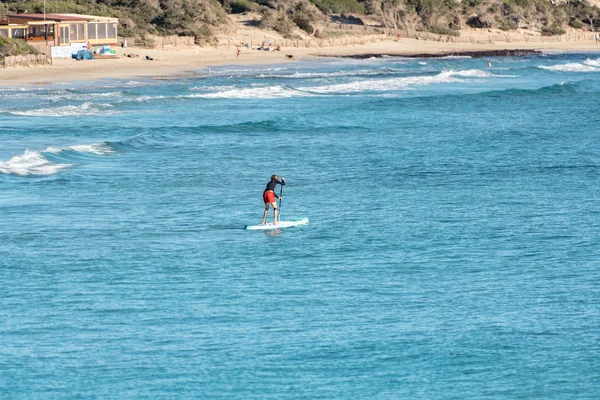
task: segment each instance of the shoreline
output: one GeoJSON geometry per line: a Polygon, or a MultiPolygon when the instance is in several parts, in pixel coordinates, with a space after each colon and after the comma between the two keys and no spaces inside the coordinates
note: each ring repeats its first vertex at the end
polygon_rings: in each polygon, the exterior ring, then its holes
{"type": "Polygon", "coordinates": [[[314,48],[288,47],[276,52],[271,52],[243,49],[240,58],[236,57],[236,47],[217,48],[204,48],[193,45],[183,48],[147,49],[131,47],[117,49],[118,59],[108,59],[77,61],[70,59],[55,59],[52,66],[22,67],[0,69],[0,87],[12,88],[17,87],[36,87],[54,85],[67,85],[71,83],[97,82],[104,80],[143,79],[182,79],[210,75],[210,67],[233,65],[241,66],[286,64],[295,62],[287,59],[285,55],[293,55],[296,61],[308,61],[326,57],[361,59],[386,56],[414,58],[436,58],[452,56],[487,57],[515,57],[548,53],[575,52],[600,52],[600,45],[596,45],[594,41],[539,43],[491,43],[479,44],[426,41],[405,38],[399,41],[387,40],[347,46],[314,48]],[[125,56],[132,53],[139,54],[140,58],[129,58],[125,56]],[[151,57],[153,61],[145,60],[145,55],[151,57]]]}
{"type": "Polygon", "coordinates": [[[424,53],[420,54],[406,53],[370,53],[346,55],[323,55],[322,57],[350,58],[355,59],[382,58],[386,56],[391,57],[416,58],[433,58],[456,57],[469,57],[474,58],[497,57],[520,57],[534,55],[544,55],[543,51],[530,49],[507,49],[503,50],[486,50],[464,51],[453,51],[434,53],[424,53]]]}

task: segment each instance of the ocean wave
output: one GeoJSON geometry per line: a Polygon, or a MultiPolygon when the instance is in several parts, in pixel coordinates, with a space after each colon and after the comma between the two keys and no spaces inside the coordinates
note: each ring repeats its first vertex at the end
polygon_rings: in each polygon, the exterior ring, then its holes
{"type": "MultiPolygon", "coordinates": [[[[465,82],[464,78],[510,77],[510,75],[497,75],[481,70],[472,69],[470,70],[453,70],[443,71],[435,75],[422,75],[375,79],[357,80],[353,82],[342,83],[323,86],[306,86],[295,88],[283,85],[267,86],[263,85],[243,88],[234,86],[196,87],[189,88],[189,90],[210,92],[208,93],[196,93],[181,97],[217,99],[270,99],[313,96],[318,95],[327,95],[335,93],[354,93],[372,91],[386,92],[392,90],[400,90],[413,87],[424,86],[439,83],[452,83],[465,82]]],[[[303,77],[309,76],[314,77],[311,73],[305,73],[303,77]]]]}
{"type": "Polygon", "coordinates": [[[492,77],[501,77],[501,75],[496,75],[492,73],[486,71],[474,69],[473,69],[468,70],[452,71],[447,71],[452,75],[453,75],[465,77],[475,77],[479,78],[492,77]]]}
{"type": "Polygon", "coordinates": [[[310,93],[302,92],[295,89],[279,85],[274,86],[257,87],[247,88],[239,88],[231,87],[227,90],[211,93],[201,93],[184,96],[182,97],[195,98],[224,99],[267,99],[286,98],[302,96],[310,96],[310,93]]]}
{"type": "Polygon", "coordinates": [[[48,147],[41,152],[46,153],[58,154],[65,151],[73,151],[83,153],[88,153],[96,155],[103,155],[115,153],[115,150],[111,146],[104,142],[91,144],[81,145],[75,145],[62,148],[54,147],[48,147]]]}
{"type": "Polygon", "coordinates": [[[595,60],[587,59],[581,63],[574,63],[560,64],[548,66],[539,66],[539,68],[552,71],[569,72],[600,72],[600,59],[595,60]]]}
{"type": "Polygon", "coordinates": [[[456,56],[450,55],[448,56],[438,57],[438,59],[470,59],[473,57],[469,56],[456,56]]]}
{"type": "Polygon", "coordinates": [[[164,99],[167,97],[163,95],[158,95],[156,96],[140,96],[134,99],[133,100],[133,101],[138,102],[146,102],[155,100],[164,99]]]}
{"type": "Polygon", "coordinates": [[[591,59],[586,59],[584,62],[585,65],[592,66],[600,68],[600,59],[593,60],[591,59]]]}
{"type": "Polygon", "coordinates": [[[58,91],[60,92],[53,93],[48,96],[48,100],[55,102],[69,100],[83,101],[96,99],[97,98],[110,98],[123,97],[125,93],[118,91],[107,92],[91,93],[74,93],[70,91],[58,91]]]}
{"type": "Polygon", "coordinates": [[[62,170],[71,166],[71,164],[53,164],[39,152],[27,150],[26,149],[23,155],[16,156],[7,161],[0,161],[0,173],[22,176],[37,175],[52,175],[62,170]]]}
{"type": "Polygon", "coordinates": [[[98,143],[75,145],[64,147],[58,147],[50,146],[41,151],[33,151],[28,149],[21,155],[16,156],[7,161],[0,161],[0,173],[23,176],[32,175],[53,175],[73,165],[65,162],[70,158],[62,157],[58,158],[58,154],[71,152],[82,153],[97,155],[109,155],[117,152],[108,142],[100,142],[98,143]],[[49,154],[56,156],[50,159],[63,161],[62,163],[54,163],[45,156],[49,154]]]}
{"type": "MultiPolygon", "coordinates": [[[[97,104],[89,102],[84,103],[76,106],[72,105],[54,108],[47,108],[22,111],[10,111],[8,112],[14,115],[28,116],[51,117],[79,116],[92,115],[96,115],[101,111],[105,116],[107,113],[106,109],[113,107],[111,104],[97,104]]],[[[110,112],[107,114],[114,114],[117,112],[110,112]]]]}
{"type": "Polygon", "coordinates": [[[0,92],[12,92],[27,91],[36,90],[24,87],[19,87],[21,88],[0,88],[0,92]]]}
{"type": "Polygon", "coordinates": [[[251,68],[244,68],[216,67],[208,68],[207,71],[208,75],[215,76],[226,76],[232,78],[236,78],[242,76],[249,76],[267,72],[280,71],[286,70],[290,67],[275,67],[267,68],[263,67],[251,68]]]}
{"type": "Polygon", "coordinates": [[[232,86],[196,86],[188,88],[189,91],[222,91],[229,90],[233,88],[232,86]]]}
{"type": "Polygon", "coordinates": [[[436,75],[402,77],[389,79],[367,80],[353,82],[326,86],[305,88],[300,89],[317,93],[346,93],[370,91],[385,91],[405,89],[416,86],[424,86],[439,83],[448,83],[465,82],[462,79],[455,77],[458,73],[454,71],[444,71],[436,75]]]}
{"type": "Polygon", "coordinates": [[[277,78],[296,79],[319,78],[323,78],[342,77],[346,76],[367,75],[376,75],[381,73],[381,72],[370,70],[361,70],[359,71],[349,71],[325,72],[297,72],[290,74],[260,74],[255,77],[260,78],[277,78]]]}

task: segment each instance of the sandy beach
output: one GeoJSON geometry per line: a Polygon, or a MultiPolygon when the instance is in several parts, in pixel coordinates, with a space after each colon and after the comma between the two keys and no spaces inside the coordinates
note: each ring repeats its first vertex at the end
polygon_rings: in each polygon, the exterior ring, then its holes
{"type": "Polygon", "coordinates": [[[478,40],[474,43],[451,43],[432,40],[419,40],[412,38],[403,38],[399,40],[381,39],[360,44],[360,37],[353,39],[354,44],[344,46],[320,47],[314,46],[282,47],[280,51],[262,51],[242,48],[239,58],[235,46],[214,48],[191,46],[167,47],[160,49],[149,49],[130,47],[117,49],[118,59],[110,59],[79,61],[71,59],[54,59],[52,65],[37,67],[21,67],[0,69],[0,86],[18,86],[41,85],[74,81],[94,81],[103,79],[158,78],[196,76],[206,73],[207,67],[223,65],[273,64],[291,62],[285,56],[289,54],[294,56],[295,60],[303,60],[324,56],[344,56],[366,54],[386,54],[398,56],[416,54],[442,54],[455,52],[501,50],[506,49],[523,49],[558,52],[575,51],[600,51],[600,47],[591,38],[575,41],[519,41],[486,43],[485,36],[481,35],[482,40],[478,40]],[[131,59],[125,55],[134,53],[141,57],[131,59]],[[153,60],[145,60],[146,56],[150,56],[153,60]]]}

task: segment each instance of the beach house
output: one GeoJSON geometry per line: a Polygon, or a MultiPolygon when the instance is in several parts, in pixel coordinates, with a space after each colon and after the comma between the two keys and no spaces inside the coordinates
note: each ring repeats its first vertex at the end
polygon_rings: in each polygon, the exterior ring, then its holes
{"type": "Polygon", "coordinates": [[[40,51],[55,57],[70,56],[72,48],[79,49],[89,43],[92,46],[109,46],[118,44],[118,19],[114,18],[77,14],[11,14],[0,20],[0,36],[23,39],[40,51]]]}

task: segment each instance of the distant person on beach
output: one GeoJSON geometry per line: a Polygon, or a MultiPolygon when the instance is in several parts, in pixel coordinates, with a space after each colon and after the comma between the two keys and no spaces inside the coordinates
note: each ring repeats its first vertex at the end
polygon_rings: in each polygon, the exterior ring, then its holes
{"type": "Polygon", "coordinates": [[[236,54],[236,58],[239,58],[241,53],[241,50],[239,46],[237,48],[236,54]]]}
{"type": "Polygon", "coordinates": [[[600,40],[600,36],[599,33],[596,33],[595,36],[595,42],[597,45],[600,40]]]}
{"type": "Polygon", "coordinates": [[[262,224],[266,224],[266,220],[270,204],[273,208],[274,212],[274,224],[278,224],[277,223],[278,210],[276,200],[280,198],[275,192],[276,184],[285,185],[285,180],[282,176],[281,181],[280,181],[277,175],[272,175],[270,180],[265,189],[263,193],[263,200],[265,204],[265,209],[264,211],[262,224]]]}

